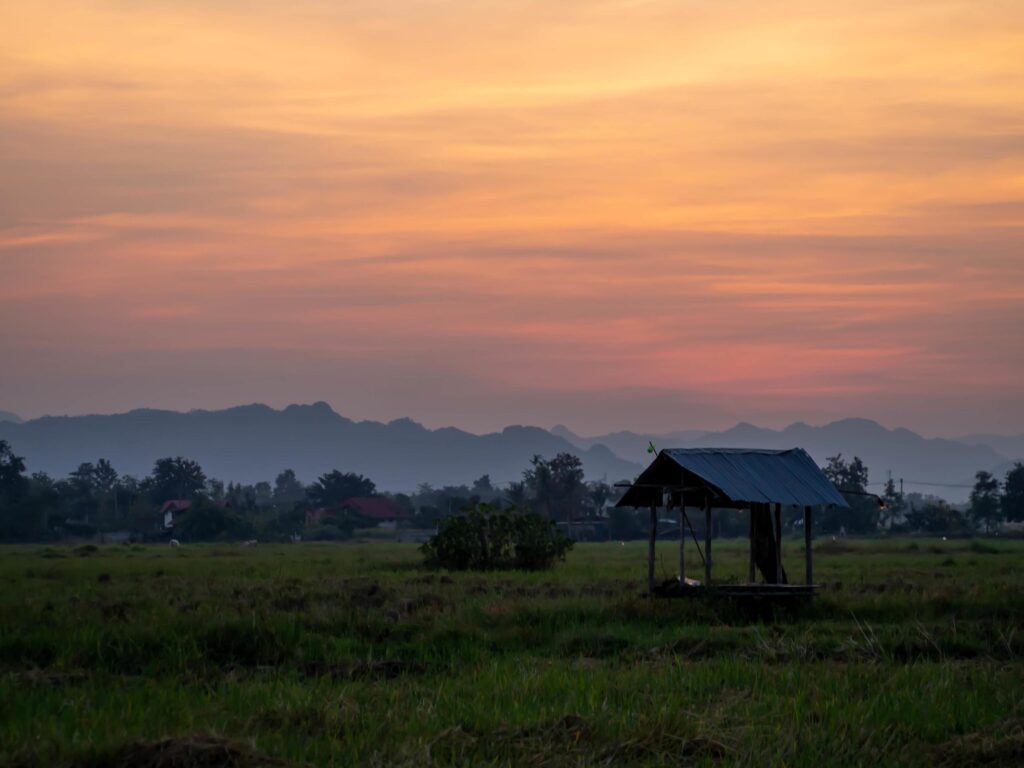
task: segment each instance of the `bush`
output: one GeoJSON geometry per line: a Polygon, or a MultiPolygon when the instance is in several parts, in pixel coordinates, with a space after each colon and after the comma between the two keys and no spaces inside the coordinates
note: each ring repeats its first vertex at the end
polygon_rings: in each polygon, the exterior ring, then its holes
{"type": "Polygon", "coordinates": [[[440,531],[421,547],[428,564],[453,570],[485,570],[506,569],[539,570],[551,567],[556,561],[564,559],[573,544],[551,522],[535,514],[517,515],[513,509],[502,511],[488,504],[480,504],[461,515],[447,518],[441,522],[440,531]]]}
{"type": "Polygon", "coordinates": [[[176,538],[188,542],[247,539],[252,535],[252,526],[232,509],[216,505],[198,504],[188,510],[175,525],[174,534],[176,538]]]}
{"type": "Polygon", "coordinates": [[[311,541],[342,541],[351,539],[353,535],[353,528],[349,525],[342,524],[337,521],[329,520],[317,524],[306,526],[302,535],[304,540],[311,541]]]}

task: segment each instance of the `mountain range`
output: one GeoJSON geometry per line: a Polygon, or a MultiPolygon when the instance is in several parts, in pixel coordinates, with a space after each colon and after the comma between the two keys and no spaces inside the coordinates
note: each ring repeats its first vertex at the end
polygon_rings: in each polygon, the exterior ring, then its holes
{"type": "Polygon", "coordinates": [[[1015,460],[1024,459],[1024,436],[974,435],[955,440],[928,438],[906,429],[890,429],[867,419],[845,419],[816,427],[799,422],[777,431],[743,423],[721,432],[688,430],[660,433],[618,432],[585,438],[560,425],[549,430],[527,426],[510,426],[499,432],[479,435],[450,427],[431,430],[408,418],[387,422],[349,420],[321,401],[311,405],[292,405],[280,410],[257,404],[213,411],[201,410],[186,412],[146,409],[108,415],[45,417],[24,421],[0,418],[0,433],[26,461],[30,472],[41,471],[64,477],[82,462],[108,458],[121,473],[140,477],[149,473],[157,457],[182,455],[199,461],[209,476],[239,483],[273,479],[279,471],[290,467],[306,482],[334,468],[367,474],[384,490],[407,491],[426,481],[436,486],[467,483],[486,473],[496,485],[519,479],[535,453],[548,458],[566,450],[581,457],[587,477],[612,482],[633,478],[651,458],[646,449],[652,441],[657,448],[718,447],[780,448],[803,447],[821,465],[830,455],[859,456],[870,469],[871,490],[879,491],[889,472],[910,491],[936,494],[957,502],[967,499],[975,471],[985,468],[1002,476],[1015,460]]]}
{"type": "Polygon", "coordinates": [[[407,491],[426,481],[436,486],[467,483],[487,473],[495,485],[519,479],[535,453],[550,458],[561,452],[575,452],[583,461],[588,478],[615,481],[632,478],[642,467],[624,460],[602,445],[582,449],[541,428],[512,425],[497,433],[478,435],[450,427],[432,430],[406,418],[386,423],[350,420],[335,412],[328,404],[320,402],[310,405],[292,405],[278,411],[260,403],[215,411],[181,412],[145,409],[110,415],[44,417],[19,423],[0,422],[0,439],[7,440],[26,461],[29,472],[44,471],[54,476],[65,476],[82,462],[108,458],[119,472],[140,477],[150,473],[156,458],[181,455],[198,461],[209,475],[226,481],[251,482],[273,479],[282,469],[291,468],[306,482],[331,469],[359,472],[373,479],[382,490],[407,491]]]}
{"type": "Polygon", "coordinates": [[[848,460],[858,455],[869,469],[870,490],[878,492],[890,472],[897,483],[902,477],[905,490],[937,495],[953,501],[966,500],[977,470],[991,470],[1001,479],[1016,460],[1024,460],[1024,437],[989,435],[975,435],[962,439],[926,438],[905,428],[888,429],[872,420],[849,418],[818,426],[798,422],[779,430],[767,429],[744,422],[722,432],[673,432],[662,434],[622,432],[582,438],[559,424],[551,432],[578,446],[606,445],[625,460],[644,461],[646,448],[652,442],[659,448],[731,447],[736,448],[804,448],[820,465],[824,465],[828,457],[840,454],[848,460]]]}

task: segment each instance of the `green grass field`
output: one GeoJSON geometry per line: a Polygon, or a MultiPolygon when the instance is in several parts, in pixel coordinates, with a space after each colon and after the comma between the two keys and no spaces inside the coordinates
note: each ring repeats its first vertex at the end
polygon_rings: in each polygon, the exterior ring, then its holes
{"type": "MultiPolygon", "coordinates": [[[[1024,755],[1024,542],[904,541],[818,542],[815,567],[824,594],[802,611],[759,615],[740,606],[691,600],[650,601],[642,597],[646,544],[579,544],[565,563],[546,573],[450,574],[423,570],[416,546],[398,544],[67,548],[42,546],[0,547],[0,764],[29,766],[340,765],[789,765],[1020,765],[1024,755]]],[[[746,569],[745,542],[715,542],[716,575],[736,581],[746,569]]],[[[796,578],[803,573],[800,544],[787,542],[787,568],[796,578]]],[[[659,575],[669,576],[677,553],[668,541],[659,548],[659,575]]]]}

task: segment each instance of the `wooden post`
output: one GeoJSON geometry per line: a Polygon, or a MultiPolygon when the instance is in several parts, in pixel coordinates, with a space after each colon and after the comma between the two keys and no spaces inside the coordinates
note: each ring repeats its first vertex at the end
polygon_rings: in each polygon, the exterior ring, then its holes
{"type": "Polygon", "coordinates": [[[812,506],[804,506],[804,513],[805,554],[806,576],[806,585],[813,585],[812,522],[812,506]]]}
{"type": "Polygon", "coordinates": [[[685,498],[681,493],[678,513],[679,535],[679,580],[681,586],[685,586],[686,582],[685,571],[685,518],[685,498]]]}
{"type": "Polygon", "coordinates": [[[775,534],[776,556],[776,572],[777,584],[783,584],[782,548],[782,535],[781,512],[782,506],[780,502],[775,505],[775,534]]]}
{"type": "Polygon", "coordinates": [[[755,582],[755,556],[754,541],[755,535],[754,516],[757,505],[752,503],[748,511],[749,515],[749,547],[748,582],[752,584],[755,582]]]}
{"type": "Polygon", "coordinates": [[[712,516],[710,500],[705,497],[705,587],[710,587],[712,574],[712,527],[711,529],[712,516]]]}
{"type": "Polygon", "coordinates": [[[657,503],[652,501],[650,508],[650,525],[649,536],[648,559],[648,594],[653,596],[654,586],[655,564],[655,546],[657,531],[657,503]]]}

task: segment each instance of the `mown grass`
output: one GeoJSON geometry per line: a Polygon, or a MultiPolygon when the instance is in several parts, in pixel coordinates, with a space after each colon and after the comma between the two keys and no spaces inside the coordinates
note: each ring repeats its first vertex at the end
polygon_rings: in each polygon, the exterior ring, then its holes
{"type": "MultiPolygon", "coordinates": [[[[767,611],[736,604],[644,599],[645,544],[579,545],[565,564],[548,573],[456,574],[423,570],[414,544],[146,547],[0,547],[0,763],[27,766],[257,765],[273,759],[296,765],[924,765],[1022,764],[1024,751],[1024,542],[828,541],[818,543],[815,566],[824,594],[804,609],[767,611]]],[[[715,543],[716,576],[736,582],[747,569],[743,542],[715,543]]],[[[795,579],[803,572],[799,545],[787,543],[786,568],[795,579]]],[[[660,573],[668,577],[676,547],[666,541],[659,550],[660,573]]]]}

